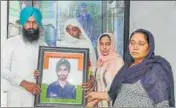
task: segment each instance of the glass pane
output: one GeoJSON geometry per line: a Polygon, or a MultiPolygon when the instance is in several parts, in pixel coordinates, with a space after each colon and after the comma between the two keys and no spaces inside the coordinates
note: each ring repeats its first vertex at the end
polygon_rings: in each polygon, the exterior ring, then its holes
{"type": "Polygon", "coordinates": [[[107,28],[108,32],[114,32],[115,37],[117,42],[117,46],[116,48],[118,52],[119,52],[122,57],[123,57],[123,53],[124,53],[123,49],[124,45],[123,46],[124,42],[124,8],[125,10],[124,5],[124,1],[115,1],[111,2],[107,2],[107,13],[108,11],[107,18],[107,28]]]}
{"type": "Polygon", "coordinates": [[[115,34],[115,38],[117,41],[117,50],[120,54],[122,57],[124,52],[123,49],[124,45],[124,1],[32,1],[22,0],[20,1],[9,1],[8,30],[8,37],[19,35],[21,33],[20,29],[19,20],[19,16],[20,10],[26,6],[32,5],[33,6],[39,8],[42,13],[43,18],[42,23],[43,32],[41,33],[44,38],[46,42],[50,46],[56,46],[57,41],[59,41],[63,39],[64,34],[63,30],[64,24],[69,18],[76,18],[80,22],[87,34],[91,40],[96,50],[96,45],[98,37],[101,33],[106,32],[112,32],[115,34]]]}
{"type": "Polygon", "coordinates": [[[9,17],[7,24],[8,24],[8,37],[12,37],[20,34],[20,28],[18,18],[19,20],[20,6],[21,8],[20,3],[22,2],[18,1],[9,1],[9,13],[8,17],[9,17]]]}
{"type": "Polygon", "coordinates": [[[92,41],[93,45],[96,46],[96,41],[99,35],[101,34],[102,30],[101,11],[102,10],[101,1],[41,1],[39,7],[42,13],[43,17],[43,23],[45,32],[45,39],[47,43],[51,46],[55,46],[56,44],[51,45],[54,41],[63,39],[64,32],[63,31],[64,23],[70,18],[76,18],[81,24],[89,37],[92,41]],[[48,25],[50,25],[50,26],[50,30],[46,29],[49,27],[48,25]],[[52,36],[50,35],[48,34],[52,34],[52,36]]]}

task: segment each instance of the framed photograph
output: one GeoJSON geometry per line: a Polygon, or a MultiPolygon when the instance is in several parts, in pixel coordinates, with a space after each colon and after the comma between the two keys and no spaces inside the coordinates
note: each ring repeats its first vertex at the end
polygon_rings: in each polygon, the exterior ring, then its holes
{"type": "Polygon", "coordinates": [[[84,107],[86,105],[86,101],[84,96],[84,92],[81,87],[82,83],[87,81],[88,75],[88,61],[89,57],[88,54],[89,50],[85,48],[74,48],[54,47],[50,47],[40,46],[38,61],[38,68],[41,73],[39,77],[37,79],[37,84],[41,86],[41,91],[40,95],[36,95],[35,98],[34,106],[38,107],[39,106],[45,107],[46,106],[51,106],[49,107],[56,106],[62,107],[69,106],[80,106],[84,107]]]}

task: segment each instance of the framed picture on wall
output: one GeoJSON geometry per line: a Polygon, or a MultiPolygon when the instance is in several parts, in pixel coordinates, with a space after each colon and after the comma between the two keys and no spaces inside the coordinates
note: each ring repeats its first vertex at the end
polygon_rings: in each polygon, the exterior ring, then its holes
{"type": "Polygon", "coordinates": [[[116,41],[117,41],[117,45],[116,49],[120,54],[122,56],[126,59],[126,55],[128,43],[129,31],[129,17],[130,1],[124,1],[126,0],[118,1],[114,1],[110,0],[104,1],[40,1],[32,0],[30,1],[26,0],[12,1],[8,0],[7,13],[8,11],[7,18],[8,29],[7,38],[9,38],[15,36],[16,36],[22,33],[20,24],[19,23],[19,16],[21,9],[22,9],[26,6],[31,6],[31,5],[37,8],[41,11],[43,17],[42,21],[41,36],[43,36],[46,43],[50,46],[54,47],[59,46],[56,44],[63,40],[64,32],[64,25],[67,19],[74,18],[78,20],[83,27],[85,31],[90,39],[95,49],[96,49],[97,40],[100,35],[104,32],[110,32],[114,33],[116,41]]]}
{"type": "Polygon", "coordinates": [[[46,29],[45,40],[50,40],[47,42],[50,46],[50,43],[57,41],[58,43],[63,40],[64,32],[64,25],[67,20],[71,18],[76,18],[80,23],[83,27],[90,39],[92,43],[96,50],[96,48],[97,40],[101,33],[106,32],[113,32],[117,41],[117,50],[120,54],[121,56],[125,56],[128,40],[129,30],[129,17],[130,1],[116,1],[108,0],[106,1],[44,1],[40,2],[40,9],[44,15],[44,25],[52,24],[52,26],[50,26],[51,30],[50,30],[46,27],[45,26],[46,29]]]}
{"type": "Polygon", "coordinates": [[[44,34],[46,42],[51,46],[52,44],[53,43],[57,41],[62,41],[64,35],[64,25],[67,20],[71,18],[73,18],[77,19],[82,26],[84,30],[87,34],[91,41],[94,46],[96,46],[96,41],[99,35],[102,33],[103,29],[102,24],[103,26],[102,13],[103,7],[102,9],[103,2],[101,1],[42,1],[41,0],[39,9],[41,10],[43,17],[43,25],[45,30],[45,34],[44,34]],[[47,25],[50,25],[50,29],[48,29],[49,26],[47,25]]]}
{"type": "Polygon", "coordinates": [[[39,77],[37,79],[37,84],[40,86],[41,90],[41,94],[36,96],[35,97],[35,102],[34,106],[43,106],[41,107],[50,106],[56,106],[60,107],[69,106],[80,106],[84,107],[86,103],[83,90],[82,91],[81,85],[82,83],[87,81],[88,73],[88,49],[78,48],[51,47],[47,47],[41,46],[40,48],[38,60],[38,68],[41,73],[39,77]]]}

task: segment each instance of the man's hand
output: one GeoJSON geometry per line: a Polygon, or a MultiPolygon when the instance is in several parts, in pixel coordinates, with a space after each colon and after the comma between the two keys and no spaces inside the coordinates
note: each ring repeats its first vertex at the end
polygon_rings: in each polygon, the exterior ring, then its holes
{"type": "Polygon", "coordinates": [[[20,83],[20,87],[21,86],[34,95],[36,95],[40,94],[40,89],[39,85],[37,85],[34,83],[32,83],[24,80],[20,83]]]}

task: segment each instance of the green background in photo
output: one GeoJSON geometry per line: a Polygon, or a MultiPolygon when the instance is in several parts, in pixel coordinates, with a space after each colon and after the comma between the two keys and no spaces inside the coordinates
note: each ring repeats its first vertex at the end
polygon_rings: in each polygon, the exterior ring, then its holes
{"type": "Polygon", "coordinates": [[[53,103],[68,104],[82,104],[82,92],[83,92],[80,85],[75,86],[76,90],[76,99],[64,99],[50,98],[46,98],[47,90],[48,85],[46,84],[42,84],[41,90],[42,89],[41,93],[40,98],[41,103],[53,103]]]}

